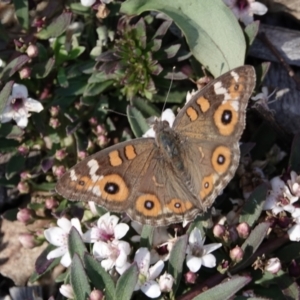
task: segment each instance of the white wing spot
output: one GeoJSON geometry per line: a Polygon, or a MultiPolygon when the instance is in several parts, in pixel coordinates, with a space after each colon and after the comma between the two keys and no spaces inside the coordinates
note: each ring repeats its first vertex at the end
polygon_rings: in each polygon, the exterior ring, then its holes
{"type": "Polygon", "coordinates": [[[95,159],[91,159],[87,164],[90,169],[90,172],[89,173],[93,182],[95,182],[100,178],[98,177],[100,176],[96,175],[96,171],[99,169],[99,165],[97,161],[95,159]]]}
{"type": "Polygon", "coordinates": [[[77,175],[76,174],[74,169],[73,168],[70,172],[70,177],[72,181],[77,181],[78,179],[77,175]]]}
{"type": "Polygon", "coordinates": [[[93,194],[100,197],[101,195],[101,190],[100,189],[97,185],[93,187],[92,192],[93,194]]]}
{"type": "Polygon", "coordinates": [[[239,75],[235,72],[233,71],[229,74],[231,74],[235,81],[236,82],[238,82],[239,78],[239,75]]]}
{"type": "Polygon", "coordinates": [[[229,93],[228,95],[227,89],[222,86],[222,82],[219,81],[214,84],[214,90],[217,95],[224,95],[224,100],[226,101],[230,99],[231,99],[231,97],[229,93]]]}

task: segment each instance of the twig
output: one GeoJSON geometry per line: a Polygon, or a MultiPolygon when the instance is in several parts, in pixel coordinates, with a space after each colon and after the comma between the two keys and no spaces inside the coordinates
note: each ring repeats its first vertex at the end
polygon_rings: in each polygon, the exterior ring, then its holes
{"type": "Polygon", "coordinates": [[[267,37],[265,33],[263,32],[261,32],[258,36],[258,37],[269,49],[273,54],[276,57],[286,70],[289,76],[295,81],[297,89],[300,90],[300,79],[296,74],[277,49],[271,42],[267,37]]]}

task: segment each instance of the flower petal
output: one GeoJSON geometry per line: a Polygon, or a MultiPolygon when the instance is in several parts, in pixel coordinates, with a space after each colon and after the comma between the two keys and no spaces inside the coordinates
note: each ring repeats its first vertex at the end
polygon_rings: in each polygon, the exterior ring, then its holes
{"type": "Polygon", "coordinates": [[[150,261],[150,253],[148,249],[146,248],[140,248],[136,251],[134,259],[135,263],[136,262],[139,269],[140,273],[145,274],[148,272],[150,261]]]}
{"type": "Polygon", "coordinates": [[[195,227],[190,234],[189,239],[189,244],[193,247],[195,245],[203,246],[201,245],[203,245],[201,231],[197,228],[195,227]]]}
{"type": "Polygon", "coordinates": [[[155,298],[161,295],[161,292],[158,283],[155,281],[148,281],[143,285],[141,286],[141,290],[147,297],[151,298],[155,298]]]}
{"type": "Polygon", "coordinates": [[[66,232],[64,233],[69,233],[72,226],[71,221],[68,219],[64,217],[61,218],[57,220],[57,225],[62,229],[66,232]]]}
{"type": "Polygon", "coordinates": [[[109,256],[111,252],[110,248],[108,244],[102,241],[98,241],[97,243],[96,241],[93,247],[93,255],[97,258],[95,259],[101,260],[106,258],[109,257],[109,256]]]}
{"type": "Polygon", "coordinates": [[[114,266],[115,262],[112,259],[108,258],[109,259],[105,259],[101,261],[101,265],[106,271],[111,270],[114,266]]]}
{"type": "Polygon", "coordinates": [[[222,246],[222,244],[220,243],[212,243],[210,244],[204,245],[203,248],[205,254],[208,254],[214,251],[222,246]]]}
{"type": "Polygon", "coordinates": [[[28,120],[27,115],[24,115],[16,114],[15,113],[14,118],[17,124],[20,128],[25,128],[28,124],[28,120]]]}
{"type": "Polygon", "coordinates": [[[216,266],[216,260],[215,256],[211,254],[207,254],[202,257],[202,263],[205,267],[212,268],[216,266]]]}
{"type": "Polygon", "coordinates": [[[24,102],[24,104],[27,110],[30,111],[36,112],[38,113],[44,109],[43,105],[38,101],[34,99],[30,98],[27,98],[24,102]]]}
{"type": "Polygon", "coordinates": [[[167,121],[168,122],[170,127],[172,127],[175,119],[175,115],[171,109],[167,109],[162,112],[161,120],[163,121],[167,121]]]}
{"type": "Polygon", "coordinates": [[[288,234],[291,241],[295,241],[299,242],[300,240],[300,224],[297,224],[293,226],[288,230],[288,234]]]}
{"type": "Polygon", "coordinates": [[[44,235],[48,242],[56,246],[61,246],[66,245],[65,233],[61,228],[57,227],[50,227],[44,231],[44,235]]]}
{"type": "Polygon", "coordinates": [[[59,257],[63,256],[67,251],[67,247],[59,247],[53,250],[48,253],[47,258],[48,260],[59,257]]]}
{"type": "Polygon", "coordinates": [[[65,267],[66,267],[66,268],[70,266],[72,261],[71,258],[69,251],[67,251],[63,256],[61,259],[60,263],[65,267]]]}
{"type": "Polygon", "coordinates": [[[25,99],[28,98],[28,90],[26,86],[21,84],[14,83],[13,86],[11,94],[13,98],[21,98],[25,99]]]}
{"type": "Polygon", "coordinates": [[[124,223],[119,223],[121,224],[117,224],[114,228],[114,235],[115,239],[120,239],[124,237],[128,231],[129,230],[129,226],[128,225],[124,223]]]}
{"type": "Polygon", "coordinates": [[[164,262],[161,260],[158,261],[158,262],[149,269],[149,279],[152,280],[158,277],[159,276],[161,272],[164,267],[164,262]]]}
{"type": "Polygon", "coordinates": [[[263,4],[259,2],[254,2],[250,4],[251,10],[253,14],[262,15],[266,14],[268,10],[268,8],[263,4]]]}
{"type": "Polygon", "coordinates": [[[82,233],[81,224],[78,218],[72,218],[71,221],[72,226],[74,226],[77,230],[82,237],[82,233]]]}
{"type": "Polygon", "coordinates": [[[202,259],[198,257],[187,255],[186,262],[187,266],[191,272],[195,273],[196,272],[201,268],[202,263],[202,259]]]}

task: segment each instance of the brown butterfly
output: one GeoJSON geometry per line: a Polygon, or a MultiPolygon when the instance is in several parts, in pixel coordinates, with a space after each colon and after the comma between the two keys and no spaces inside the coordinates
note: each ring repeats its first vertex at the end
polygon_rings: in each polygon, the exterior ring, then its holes
{"type": "Polygon", "coordinates": [[[171,128],[167,121],[156,121],[154,125],[155,138],[140,138],[120,143],[99,152],[87,158],[69,170],[59,181],[56,186],[56,191],[67,199],[79,201],[93,201],[110,211],[117,212],[126,212],[133,220],[154,226],[161,226],[173,223],[193,220],[196,215],[204,211],[211,206],[215,199],[233,177],[239,162],[240,153],[239,146],[239,140],[245,126],[245,115],[248,102],[255,85],[255,72],[253,66],[243,66],[234,69],[207,84],[204,88],[195,94],[192,98],[180,111],[171,128]]]}

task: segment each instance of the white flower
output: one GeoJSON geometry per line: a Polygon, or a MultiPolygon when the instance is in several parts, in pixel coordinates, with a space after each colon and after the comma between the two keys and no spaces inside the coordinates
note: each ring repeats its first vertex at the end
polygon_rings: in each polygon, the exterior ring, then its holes
{"type": "Polygon", "coordinates": [[[253,22],[253,14],[262,15],[263,15],[268,11],[267,7],[263,4],[254,0],[223,0],[223,1],[232,11],[236,17],[236,18],[242,22],[246,25],[247,25],[253,22]]]}
{"type": "Polygon", "coordinates": [[[264,270],[269,272],[273,274],[277,274],[281,269],[281,264],[280,260],[276,257],[274,258],[272,258],[268,260],[264,268],[264,270]]]}
{"type": "Polygon", "coordinates": [[[159,285],[154,279],[158,277],[162,270],[164,266],[164,262],[160,260],[156,264],[149,268],[150,262],[150,251],[146,248],[139,248],[136,253],[134,260],[137,264],[139,271],[138,281],[135,287],[135,291],[140,289],[147,297],[151,298],[155,298],[161,295],[161,293],[159,285]]]}
{"type": "Polygon", "coordinates": [[[189,244],[187,248],[187,256],[186,260],[187,266],[191,272],[196,272],[200,269],[202,265],[209,268],[212,268],[216,266],[216,258],[210,253],[217,249],[223,245],[220,243],[213,243],[208,245],[204,245],[205,237],[202,238],[201,233],[199,229],[195,227],[190,234],[189,240],[189,244]]]}
{"type": "Polygon", "coordinates": [[[298,217],[294,219],[295,223],[288,231],[289,238],[291,241],[295,241],[299,242],[300,240],[300,217],[298,217]]]}
{"type": "MultiPolygon", "coordinates": [[[[177,239],[177,237],[173,237],[168,233],[167,228],[169,227],[155,227],[153,232],[153,236],[152,247],[150,251],[150,264],[153,264],[160,260],[166,261],[169,259],[170,253],[177,239]]],[[[140,235],[142,231],[143,225],[137,222],[133,221],[132,220],[131,225],[131,226],[139,235],[135,235],[131,237],[131,241],[136,242],[140,242],[140,235]]]]}
{"type": "Polygon", "coordinates": [[[82,236],[81,225],[79,219],[75,218],[71,219],[71,221],[64,217],[57,220],[58,227],[53,227],[49,228],[44,231],[44,235],[48,242],[58,247],[48,253],[47,258],[48,260],[59,257],[62,257],[60,262],[63,266],[68,267],[71,263],[71,259],[70,254],[68,250],[68,235],[73,225],[82,236]]]}
{"type": "Polygon", "coordinates": [[[90,7],[97,1],[95,0],[81,0],[80,2],[82,3],[80,4],[86,7],[90,7]]]}
{"type": "Polygon", "coordinates": [[[59,289],[60,293],[65,297],[68,299],[75,299],[75,295],[72,287],[70,284],[63,284],[59,289]]]}
{"type": "Polygon", "coordinates": [[[161,292],[169,292],[173,289],[172,288],[174,281],[174,277],[172,275],[165,272],[164,274],[160,276],[159,281],[159,285],[161,292]]]}
{"type": "Polygon", "coordinates": [[[0,114],[0,122],[3,123],[9,122],[10,120],[14,119],[19,127],[24,128],[27,126],[30,115],[29,111],[40,112],[43,108],[42,104],[38,101],[28,97],[28,91],[26,86],[19,84],[14,83],[11,94],[4,109],[0,114]]]}
{"type": "Polygon", "coordinates": [[[98,241],[102,241],[106,242],[114,240],[118,240],[125,236],[128,230],[129,230],[129,226],[128,225],[124,223],[120,223],[118,224],[119,219],[118,217],[107,212],[107,213],[102,216],[98,219],[97,226],[95,226],[87,231],[87,232],[83,234],[83,240],[86,242],[90,243],[94,243],[98,241]]]}
{"type": "Polygon", "coordinates": [[[296,172],[292,171],[291,170],[290,177],[291,175],[291,179],[287,181],[287,182],[292,194],[295,196],[300,197],[300,177],[296,172]]]}
{"type": "MultiPolygon", "coordinates": [[[[162,112],[161,121],[166,121],[168,122],[170,127],[172,127],[175,119],[175,115],[171,109],[167,109],[162,112]]],[[[155,132],[152,125],[152,127],[142,136],[145,137],[150,137],[154,138],[155,136],[155,132]]]]}
{"type": "Polygon", "coordinates": [[[129,267],[129,263],[127,261],[127,257],[130,253],[130,245],[124,241],[114,240],[111,242],[106,243],[102,241],[96,242],[93,247],[93,254],[95,258],[101,261],[101,265],[106,271],[111,270],[115,266],[117,273],[121,274],[129,267]]]}
{"type": "Polygon", "coordinates": [[[266,199],[266,201],[264,205],[264,210],[272,210],[272,213],[276,215],[282,211],[286,211],[292,214],[295,212],[295,208],[293,204],[295,202],[298,200],[298,197],[293,196],[283,180],[282,181],[278,176],[271,179],[270,183],[272,187],[272,189],[269,193],[266,199]]]}

